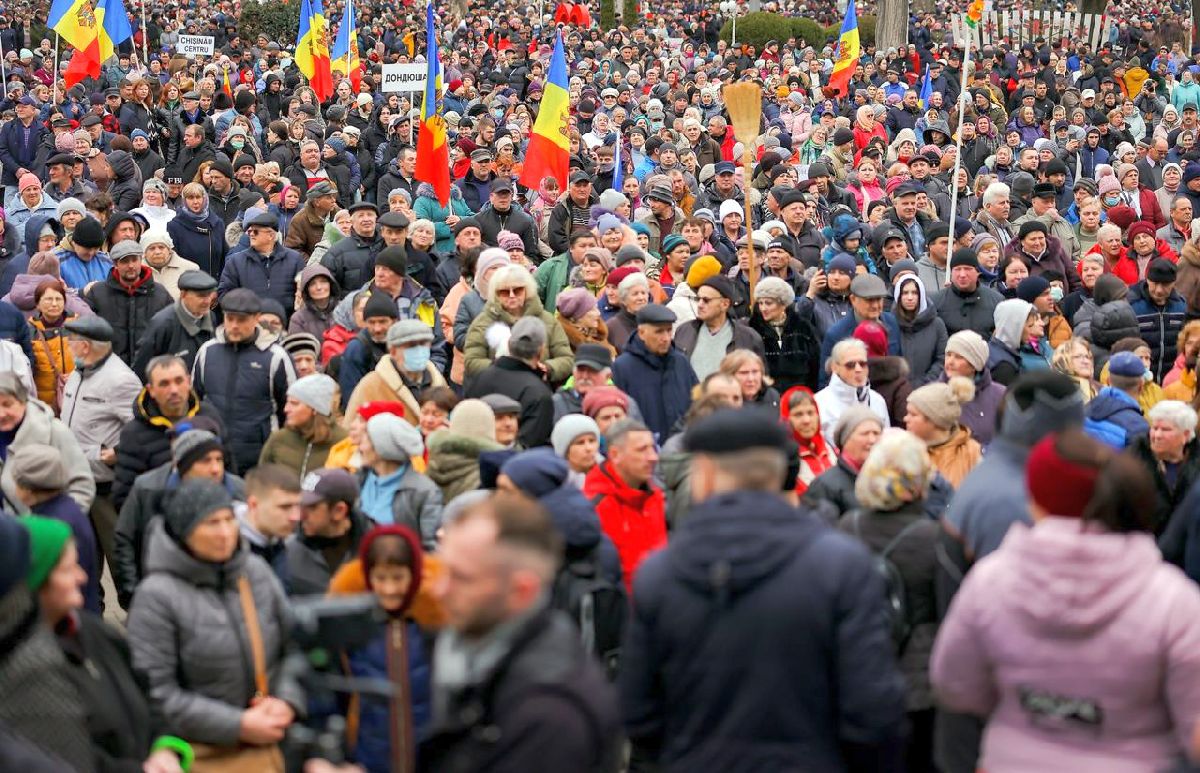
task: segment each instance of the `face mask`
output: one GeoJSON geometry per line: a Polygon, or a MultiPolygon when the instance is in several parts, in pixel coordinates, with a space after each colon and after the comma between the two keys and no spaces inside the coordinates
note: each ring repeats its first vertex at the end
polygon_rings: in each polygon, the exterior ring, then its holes
{"type": "Polygon", "coordinates": [[[237,149],[241,149],[244,145],[244,140],[238,139],[231,139],[230,142],[231,146],[237,149]]]}
{"type": "Polygon", "coordinates": [[[1064,294],[1062,288],[1057,286],[1052,286],[1050,289],[1050,296],[1052,300],[1056,303],[1060,302],[1063,298],[1064,294]]]}
{"type": "Polygon", "coordinates": [[[1116,205],[1120,200],[1120,196],[1105,196],[1104,201],[1107,205],[1112,206],[1116,205]]]}
{"type": "Polygon", "coordinates": [[[599,164],[600,171],[606,173],[611,171],[615,168],[615,163],[610,162],[608,163],[603,163],[599,164]]]}
{"type": "Polygon", "coordinates": [[[407,372],[414,373],[424,371],[430,360],[430,346],[413,346],[404,350],[403,355],[404,368],[407,372]]]}

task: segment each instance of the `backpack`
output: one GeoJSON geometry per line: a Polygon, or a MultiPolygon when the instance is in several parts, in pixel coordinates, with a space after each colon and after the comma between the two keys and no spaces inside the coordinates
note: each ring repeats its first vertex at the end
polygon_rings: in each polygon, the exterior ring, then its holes
{"type": "MultiPolygon", "coordinates": [[[[890,555],[903,538],[924,522],[918,518],[906,526],[874,557],[875,571],[884,579],[886,604],[892,640],[898,655],[902,654],[914,629],[907,598],[907,590],[901,571],[890,559],[890,555]]],[[[862,511],[858,510],[854,513],[853,522],[855,536],[865,543],[860,530],[862,511]]]]}
{"type": "Polygon", "coordinates": [[[620,658],[621,643],[628,614],[628,602],[624,587],[620,582],[614,582],[605,575],[599,560],[599,546],[581,554],[574,554],[570,548],[552,586],[551,607],[565,612],[578,626],[585,649],[601,663],[610,681],[615,679],[620,658]]]}

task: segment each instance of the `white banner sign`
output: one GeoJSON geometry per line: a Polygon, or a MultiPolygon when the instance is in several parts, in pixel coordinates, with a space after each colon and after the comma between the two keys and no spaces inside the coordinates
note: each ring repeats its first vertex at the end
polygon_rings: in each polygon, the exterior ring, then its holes
{"type": "Polygon", "coordinates": [[[211,57],[214,53],[214,36],[180,35],[176,50],[178,54],[189,57],[193,57],[202,55],[211,57]]]}
{"type": "Polygon", "coordinates": [[[383,82],[381,89],[384,93],[405,92],[423,92],[426,87],[428,65],[423,63],[414,63],[412,64],[383,64],[382,69],[383,82]]]}

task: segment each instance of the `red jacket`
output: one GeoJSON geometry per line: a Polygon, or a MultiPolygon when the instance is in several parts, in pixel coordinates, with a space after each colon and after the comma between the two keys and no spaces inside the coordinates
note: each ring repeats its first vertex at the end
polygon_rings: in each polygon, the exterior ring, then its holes
{"type": "Polygon", "coordinates": [[[853,127],[854,141],[854,146],[857,152],[864,149],[873,137],[880,137],[886,144],[888,140],[886,130],[883,125],[878,122],[874,123],[872,129],[869,131],[863,129],[856,121],[853,127]]]}
{"type": "MultiPolygon", "coordinates": [[[[1129,248],[1122,246],[1116,263],[1111,266],[1106,266],[1106,272],[1117,277],[1130,286],[1136,284],[1140,279],[1137,261],[1131,254],[1129,248]]],[[[1167,242],[1161,239],[1156,239],[1156,245],[1157,257],[1165,258],[1173,263],[1178,263],[1179,258],[1167,242]]],[[[1098,243],[1088,250],[1088,254],[1101,254],[1100,248],[1098,243]]]]}
{"type": "Polygon", "coordinates": [[[651,552],[666,545],[667,535],[665,512],[665,498],[663,492],[651,483],[645,489],[634,489],[626,484],[608,462],[596,466],[587,474],[583,487],[583,494],[592,500],[604,531],[617,547],[621,563],[623,576],[628,590],[632,590],[633,576],[640,562],[651,552]]]}

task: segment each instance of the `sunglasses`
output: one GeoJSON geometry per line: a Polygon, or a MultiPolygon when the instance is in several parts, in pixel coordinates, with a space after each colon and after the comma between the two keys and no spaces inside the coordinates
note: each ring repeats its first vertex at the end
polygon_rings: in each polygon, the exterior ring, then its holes
{"type": "Polygon", "coordinates": [[[526,289],[523,285],[518,287],[502,288],[498,288],[496,292],[498,296],[509,297],[514,297],[525,294],[526,289]]]}
{"type": "Polygon", "coordinates": [[[842,367],[855,370],[860,369],[864,369],[868,367],[868,364],[866,360],[854,360],[842,363],[842,367]]]}

